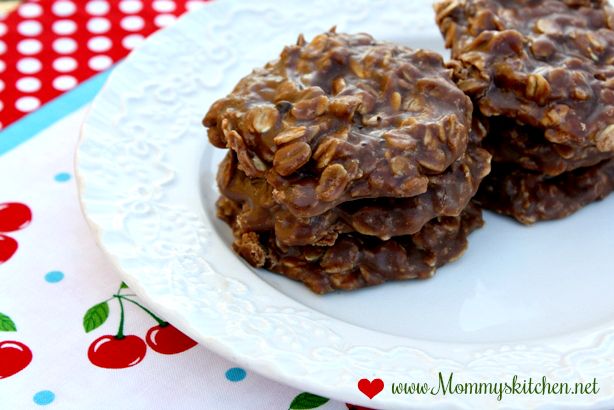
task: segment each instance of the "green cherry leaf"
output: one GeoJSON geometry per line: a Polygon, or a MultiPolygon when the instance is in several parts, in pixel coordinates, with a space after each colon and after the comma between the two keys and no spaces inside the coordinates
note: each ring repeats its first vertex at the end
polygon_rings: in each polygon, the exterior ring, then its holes
{"type": "Polygon", "coordinates": [[[295,397],[290,405],[289,410],[309,409],[313,409],[319,407],[323,405],[329,401],[329,399],[319,396],[310,393],[304,392],[295,397]]]}
{"type": "Polygon", "coordinates": [[[84,330],[88,333],[102,325],[107,319],[109,315],[109,307],[107,302],[103,302],[92,307],[88,310],[84,316],[83,320],[83,324],[84,330]]]}
{"type": "Polygon", "coordinates": [[[125,289],[129,288],[128,285],[124,282],[122,282],[120,288],[121,289],[125,289]]]}
{"type": "Polygon", "coordinates": [[[6,315],[2,313],[0,313],[0,331],[17,331],[16,326],[12,319],[6,315]]]}

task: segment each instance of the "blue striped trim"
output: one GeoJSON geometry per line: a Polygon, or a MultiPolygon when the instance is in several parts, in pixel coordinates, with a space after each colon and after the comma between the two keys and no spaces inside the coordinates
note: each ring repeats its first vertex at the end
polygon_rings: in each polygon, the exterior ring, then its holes
{"type": "Polygon", "coordinates": [[[92,77],[81,84],[77,87],[59,96],[42,106],[42,107],[9,126],[0,132],[0,156],[8,152],[16,147],[32,138],[57,121],[75,111],[91,101],[101,88],[112,70],[109,69],[92,77]]]}

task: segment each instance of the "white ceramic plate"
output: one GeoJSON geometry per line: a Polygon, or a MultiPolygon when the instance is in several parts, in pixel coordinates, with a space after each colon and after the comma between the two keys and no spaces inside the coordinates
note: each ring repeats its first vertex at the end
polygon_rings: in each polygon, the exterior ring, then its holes
{"type": "Polygon", "coordinates": [[[186,17],[177,24],[152,36],[116,69],[94,103],[84,126],[77,157],[77,173],[84,212],[100,243],[131,287],[148,303],[186,333],[218,353],[271,378],[331,398],[379,408],[568,408],[614,408],[614,305],[613,289],[614,197],[592,205],[564,221],[544,223],[528,228],[488,213],[485,227],[471,236],[469,251],[458,261],[441,269],[433,280],[390,284],[357,292],[316,296],[299,284],[270,273],[252,269],[232,252],[230,230],[215,217],[214,203],[218,195],[214,176],[223,152],[208,145],[200,120],[212,102],[230,91],[235,83],[252,69],[277,56],[283,45],[292,43],[301,31],[309,38],[336,25],[339,31],[372,33],[376,38],[444,52],[429,1],[384,0],[249,2],[217,1],[186,17]],[[506,382],[515,374],[521,378],[546,376],[553,382],[599,381],[600,394],[591,396],[505,396],[500,403],[492,395],[392,395],[389,385],[394,382],[425,382],[435,385],[438,372],[454,372],[457,382],[506,382]],[[356,388],[359,378],[383,378],[387,388],[371,401],[356,388]]]}

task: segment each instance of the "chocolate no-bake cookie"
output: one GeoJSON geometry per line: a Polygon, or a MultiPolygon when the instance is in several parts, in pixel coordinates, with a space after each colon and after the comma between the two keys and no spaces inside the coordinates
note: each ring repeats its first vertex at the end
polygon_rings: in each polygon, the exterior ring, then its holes
{"type": "Polygon", "coordinates": [[[235,234],[234,249],[251,265],[264,268],[302,282],[315,293],[322,294],[337,290],[353,290],[394,280],[404,280],[431,277],[437,268],[459,257],[467,247],[467,236],[474,230],[483,225],[480,208],[470,204],[458,217],[441,217],[431,220],[417,234],[395,237],[385,241],[374,237],[352,232],[341,234],[331,246],[281,246],[276,240],[274,233],[270,231],[256,232],[244,232],[236,224],[241,205],[223,197],[218,202],[218,214],[231,225],[235,234]]]}
{"type": "Polygon", "coordinates": [[[545,138],[551,142],[579,147],[592,146],[603,152],[614,152],[614,11],[604,1],[516,0],[445,0],[436,4],[437,21],[455,60],[455,75],[459,87],[472,97],[482,115],[511,117],[527,125],[543,129],[545,138]]]}
{"type": "Polygon", "coordinates": [[[483,206],[514,217],[524,223],[563,217],[611,192],[607,162],[614,157],[614,11],[606,1],[570,0],[442,0],[435,5],[437,21],[454,58],[449,64],[454,70],[455,82],[472,98],[478,116],[486,119],[488,134],[482,145],[493,154],[494,171],[480,189],[480,202],[483,206]]]}
{"type": "Polygon", "coordinates": [[[398,45],[377,42],[367,34],[348,35],[329,32],[315,37],[309,44],[299,39],[298,45],[286,47],[279,58],[242,79],[230,95],[215,102],[202,122],[208,127],[209,141],[219,148],[229,148],[237,153],[240,168],[249,176],[266,178],[273,187],[276,201],[284,204],[295,216],[306,217],[318,215],[344,202],[363,198],[416,196],[427,191],[429,175],[441,173],[465,152],[471,127],[471,100],[451,81],[451,71],[444,66],[442,57],[432,51],[414,50],[398,45]]]}
{"type": "Polygon", "coordinates": [[[365,235],[374,236],[384,240],[392,237],[413,234],[419,231],[428,221],[439,216],[458,216],[476,193],[481,181],[490,171],[490,153],[471,144],[466,153],[456,161],[442,174],[430,176],[428,190],[424,193],[410,198],[389,198],[365,199],[347,202],[316,216],[310,217],[298,217],[274,200],[272,187],[263,179],[251,178],[238,168],[237,155],[230,151],[220,167],[218,174],[218,185],[223,196],[241,204],[241,210],[237,215],[237,222],[244,231],[274,230],[277,242],[286,246],[309,245],[331,245],[340,233],[352,230],[365,235]]]}
{"type": "Polygon", "coordinates": [[[217,180],[222,195],[218,201],[218,215],[232,227],[235,239],[233,247],[249,263],[303,282],[316,293],[326,293],[337,289],[350,290],[394,280],[430,277],[436,268],[458,257],[466,247],[468,234],[482,224],[480,210],[470,203],[483,179],[489,172],[491,155],[478,146],[487,129],[473,118],[471,100],[452,82],[452,72],[436,53],[376,41],[367,34],[348,35],[330,32],[315,37],[309,44],[300,37],[297,44],[285,48],[279,59],[255,70],[239,82],[232,93],[214,103],[203,120],[211,144],[229,151],[218,172],[217,180]]]}
{"type": "Polygon", "coordinates": [[[525,169],[542,173],[547,176],[554,176],[583,167],[595,165],[613,156],[612,153],[599,151],[595,146],[575,147],[564,144],[552,143],[545,138],[543,130],[522,124],[513,119],[505,117],[492,117],[488,122],[488,136],[483,141],[482,146],[492,153],[494,162],[516,164],[525,169]]]}
{"type": "Polygon", "coordinates": [[[507,164],[494,164],[491,174],[483,181],[475,201],[481,206],[512,217],[525,224],[531,224],[537,221],[559,219],[570,215],[585,206],[595,201],[602,199],[614,191],[614,158],[593,166],[582,168],[567,172],[555,177],[549,177],[507,164]]]}

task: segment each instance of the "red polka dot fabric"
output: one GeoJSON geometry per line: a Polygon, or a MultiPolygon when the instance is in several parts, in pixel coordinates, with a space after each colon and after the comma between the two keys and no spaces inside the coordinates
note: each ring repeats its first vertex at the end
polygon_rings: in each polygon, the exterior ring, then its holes
{"type": "Polygon", "coordinates": [[[202,6],[205,0],[109,0],[39,0],[30,0],[22,3],[16,10],[5,16],[0,16],[0,130],[96,74],[107,69],[125,56],[149,34],[174,22],[176,18],[185,12],[202,6]]]}

